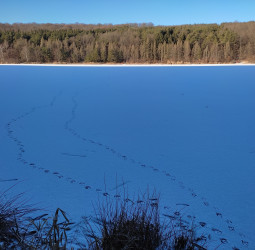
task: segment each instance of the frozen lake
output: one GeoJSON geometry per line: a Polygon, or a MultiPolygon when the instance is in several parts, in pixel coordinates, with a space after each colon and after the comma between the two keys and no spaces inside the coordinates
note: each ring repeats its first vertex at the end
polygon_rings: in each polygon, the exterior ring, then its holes
{"type": "Polygon", "coordinates": [[[255,243],[255,70],[255,66],[195,67],[64,67],[0,66],[0,188],[3,190],[17,183],[12,192],[23,192],[32,202],[52,211],[58,207],[68,212],[76,222],[83,215],[89,215],[93,209],[92,202],[105,195],[114,196],[123,185],[131,195],[148,190],[160,192],[162,214],[171,214],[179,210],[187,218],[194,216],[200,232],[210,233],[214,246],[220,245],[224,249],[233,247],[255,249],[255,243]]]}

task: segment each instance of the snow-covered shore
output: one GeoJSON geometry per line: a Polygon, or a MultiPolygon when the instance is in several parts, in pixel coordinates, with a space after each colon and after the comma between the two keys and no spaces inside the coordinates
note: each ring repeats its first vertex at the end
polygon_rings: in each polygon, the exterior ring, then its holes
{"type": "Polygon", "coordinates": [[[42,66],[65,67],[203,67],[212,66],[216,67],[223,66],[255,66],[255,64],[245,63],[225,64],[60,64],[55,63],[51,64],[0,64],[0,66],[42,66]]]}

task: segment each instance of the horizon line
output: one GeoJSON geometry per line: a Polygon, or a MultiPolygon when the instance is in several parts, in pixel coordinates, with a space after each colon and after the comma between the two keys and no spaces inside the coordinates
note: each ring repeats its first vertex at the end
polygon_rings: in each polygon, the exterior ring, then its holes
{"type": "Polygon", "coordinates": [[[73,22],[70,23],[66,22],[21,22],[0,22],[0,24],[7,24],[11,25],[20,24],[25,24],[23,25],[31,24],[46,25],[44,24],[63,25],[86,25],[105,26],[109,25],[107,26],[130,25],[144,25],[149,27],[168,26],[176,26],[195,25],[214,25],[212,24],[220,25],[226,23],[244,23],[255,22],[255,18],[254,20],[246,21],[234,21],[214,22],[197,23],[193,23],[173,24],[155,24],[152,22],[138,22],[114,23],[116,24],[110,23],[93,23],[73,22]]]}

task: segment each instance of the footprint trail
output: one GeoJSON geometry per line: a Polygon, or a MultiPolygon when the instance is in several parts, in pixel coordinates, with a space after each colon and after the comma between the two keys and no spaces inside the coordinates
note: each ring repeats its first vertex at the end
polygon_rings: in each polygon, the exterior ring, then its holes
{"type": "MultiPolygon", "coordinates": [[[[117,157],[136,165],[137,167],[141,167],[157,173],[162,175],[169,179],[169,181],[174,183],[180,187],[181,189],[186,190],[190,194],[193,199],[198,199],[201,201],[201,205],[209,209],[209,208],[213,209],[215,213],[214,213],[217,218],[222,220],[223,223],[225,223],[225,226],[230,232],[235,233],[235,237],[239,237],[241,245],[245,247],[249,246],[249,242],[245,240],[245,235],[241,233],[236,231],[234,226],[232,225],[232,221],[225,217],[222,213],[218,208],[212,207],[208,200],[204,197],[200,197],[200,195],[191,188],[185,186],[183,182],[177,180],[177,177],[173,173],[163,170],[159,169],[158,167],[149,165],[145,163],[129,157],[124,153],[118,151],[110,146],[103,143],[84,136],[79,133],[71,127],[72,122],[76,119],[76,111],[78,107],[78,104],[76,100],[75,96],[72,98],[73,106],[70,119],[65,122],[65,129],[75,137],[83,142],[90,143],[104,149],[105,150],[117,157]]],[[[212,226],[208,226],[206,222],[200,222],[198,226],[202,228],[208,229],[212,232],[217,235],[223,235],[223,231],[212,226]]],[[[220,237],[219,240],[221,244],[231,244],[225,237],[220,237]]],[[[184,207],[190,205],[186,204],[183,204],[184,207]]],[[[236,249],[236,246],[232,246],[233,249],[236,249]]],[[[177,218],[179,212],[176,213],[177,218]]],[[[164,208],[167,209],[167,207],[164,208]]]]}

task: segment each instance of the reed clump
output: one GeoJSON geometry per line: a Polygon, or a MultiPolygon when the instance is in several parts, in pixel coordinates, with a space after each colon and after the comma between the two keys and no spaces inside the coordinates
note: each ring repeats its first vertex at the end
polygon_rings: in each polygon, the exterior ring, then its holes
{"type": "Polygon", "coordinates": [[[196,237],[195,228],[192,224],[184,226],[184,221],[180,218],[175,220],[170,216],[161,223],[159,208],[159,196],[145,194],[140,200],[140,198],[133,200],[126,197],[123,199],[112,199],[107,197],[104,201],[99,201],[95,208],[95,217],[83,217],[82,231],[87,243],[86,248],[95,250],[134,249],[147,250],[164,249],[185,249],[189,250],[194,249],[206,249],[205,246],[207,240],[206,237],[196,237]]]}
{"type": "Polygon", "coordinates": [[[27,203],[27,201],[23,199],[23,195],[22,193],[10,198],[7,191],[0,193],[0,249],[65,249],[68,242],[67,232],[70,231],[73,224],[67,217],[65,212],[58,207],[53,217],[45,213],[35,217],[33,215],[42,211],[27,203]]]}
{"type": "Polygon", "coordinates": [[[182,250],[204,249],[207,242],[207,238],[203,236],[197,237],[195,227],[186,223],[181,217],[175,218],[169,215],[165,215],[163,222],[159,210],[159,196],[154,194],[147,194],[140,196],[136,199],[131,199],[127,196],[121,199],[120,196],[110,198],[109,196],[99,200],[95,207],[95,212],[93,216],[89,217],[83,217],[82,222],[75,226],[68,218],[66,214],[62,209],[58,208],[53,216],[50,216],[46,213],[33,217],[32,216],[37,213],[43,211],[35,208],[22,199],[23,193],[11,198],[7,198],[6,192],[0,194],[0,249],[70,249],[74,246],[81,249],[101,250],[136,249],[142,250],[171,249],[182,250]]]}

